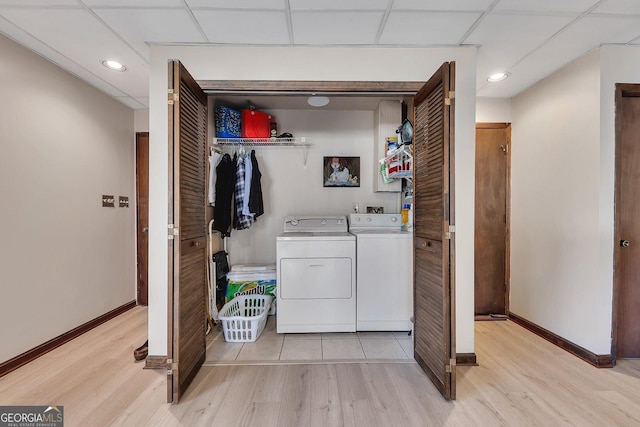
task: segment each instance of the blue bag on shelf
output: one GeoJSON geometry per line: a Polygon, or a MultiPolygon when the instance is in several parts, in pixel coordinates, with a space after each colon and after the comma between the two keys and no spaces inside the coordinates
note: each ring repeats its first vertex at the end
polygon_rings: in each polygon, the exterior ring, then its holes
{"type": "Polygon", "coordinates": [[[241,122],[241,113],[238,111],[219,104],[215,109],[215,129],[217,138],[240,138],[242,129],[241,122]]]}

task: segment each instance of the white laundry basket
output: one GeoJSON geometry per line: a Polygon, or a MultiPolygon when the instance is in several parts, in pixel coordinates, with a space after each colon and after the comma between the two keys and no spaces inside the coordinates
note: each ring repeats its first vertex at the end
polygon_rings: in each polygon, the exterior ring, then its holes
{"type": "Polygon", "coordinates": [[[227,342],[254,342],[261,334],[266,324],[268,312],[273,298],[269,295],[256,295],[241,295],[234,298],[223,307],[219,314],[219,318],[222,322],[224,337],[227,342]]]}
{"type": "Polygon", "coordinates": [[[231,270],[227,274],[227,289],[226,298],[228,302],[240,295],[260,294],[269,295],[273,298],[269,314],[274,315],[276,311],[276,279],[277,273],[275,265],[236,265],[231,266],[231,270]]]}

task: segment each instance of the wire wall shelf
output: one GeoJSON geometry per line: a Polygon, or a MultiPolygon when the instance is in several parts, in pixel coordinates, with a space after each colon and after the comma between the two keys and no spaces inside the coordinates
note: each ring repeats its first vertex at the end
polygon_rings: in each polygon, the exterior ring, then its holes
{"type": "Polygon", "coordinates": [[[212,148],[230,148],[234,149],[247,147],[258,148],[279,147],[302,148],[304,149],[304,164],[306,167],[308,154],[308,149],[311,145],[308,138],[304,137],[298,138],[213,138],[212,148]]]}

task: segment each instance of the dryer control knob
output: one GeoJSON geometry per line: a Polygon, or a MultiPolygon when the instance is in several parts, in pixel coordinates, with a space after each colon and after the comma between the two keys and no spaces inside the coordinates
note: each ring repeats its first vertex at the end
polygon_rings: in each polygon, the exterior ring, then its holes
{"type": "Polygon", "coordinates": [[[371,217],[367,217],[367,221],[370,222],[372,221],[372,218],[371,217]]]}
{"type": "Polygon", "coordinates": [[[361,218],[360,217],[356,217],[355,220],[357,222],[361,221],[361,218]]]}
{"type": "Polygon", "coordinates": [[[398,218],[397,220],[397,217],[391,217],[391,222],[397,222],[398,218]]]}
{"type": "Polygon", "coordinates": [[[296,219],[294,219],[290,221],[291,225],[295,226],[298,225],[299,221],[296,219]]]}

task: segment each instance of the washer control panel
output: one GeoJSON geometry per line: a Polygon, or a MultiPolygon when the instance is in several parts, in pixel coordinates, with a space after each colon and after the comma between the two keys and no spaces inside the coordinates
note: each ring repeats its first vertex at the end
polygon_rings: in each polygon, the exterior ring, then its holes
{"type": "Polygon", "coordinates": [[[376,229],[400,229],[402,220],[401,214],[358,214],[352,213],[349,218],[350,222],[350,230],[369,229],[371,228],[376,229]]]}

